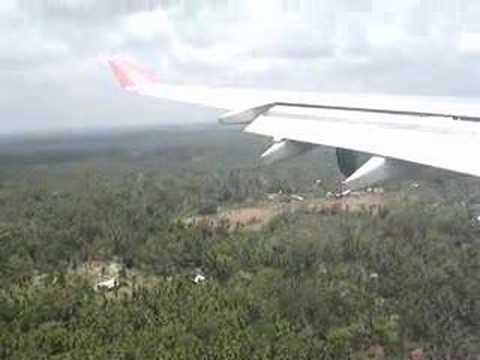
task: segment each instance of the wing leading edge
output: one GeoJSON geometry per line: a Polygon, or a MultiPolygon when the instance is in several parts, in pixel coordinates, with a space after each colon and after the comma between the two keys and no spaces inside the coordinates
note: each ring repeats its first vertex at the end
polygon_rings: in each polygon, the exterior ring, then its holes
{"type": "Polygon", "coordinates": [[[386,96],[374,96],[322,95],[306,92],[288,92],[225,88],[219,87],[175,86],[162,84],[157,76],[134,64],[123,61],[115,60],[110,62],[113,73],[123,88],[145,95],[176,101],[207,106],[230,111],[221,116],[219,120],[223,123],[246,124],[245,132],[271,137],[277,140],[289,140],[299,143],[315,144],[352,150],[475,176],[480,176],[480,162],[475,158],[480,152],[480,107],[475,103],[460,103],[451,99],[437,99],[433,102],[424,98],[405,98],[386,96]]]}

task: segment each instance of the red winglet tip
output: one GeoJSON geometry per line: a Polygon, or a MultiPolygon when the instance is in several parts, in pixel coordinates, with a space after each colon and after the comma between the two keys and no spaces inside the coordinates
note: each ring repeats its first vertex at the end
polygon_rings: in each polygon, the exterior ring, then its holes
{"type": "Polygon", "coordinates": [[[134,87],[135,85],[134,81],[130,78],[124,68],[115,60],[108,60],[109,64],[115,77],[121,86],[122,88],[126,89],[134,87]]]}

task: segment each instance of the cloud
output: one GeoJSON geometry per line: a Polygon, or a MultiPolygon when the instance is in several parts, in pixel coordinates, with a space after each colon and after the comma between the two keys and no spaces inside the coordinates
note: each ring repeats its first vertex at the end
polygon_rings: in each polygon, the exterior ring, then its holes
{"type": "Polygon", "coordinates": [[[0,22],[0,81],[7,85],[0,88],[1,116],[17,119],[2,131],[18,131],[80,126],[97,126],[168,121],[213,120],[210,112],[201,112],[201,117],[192,115],[199,109],[126,95],[119,92],[104,65],[104,60],[112,55],[129,54],[157,69],[166,82],[221,84],[322,91],[363,92],[461,96],[478,96],[480,89],[478,55],[478,17],[480,6],[473,0],[457,2],[442,0],[295,0],[277,1],[235,0],[220,2],[214,0],[169,2],[170,6],[157,6],[164,1],[140,0],[132,1],[54,0],[43,2],[28,0],[4,0],[0,6],[0,15],[5,21],[0,22]]]}
{"type": "Polygon", "coordinates": [[[475,33],[465,32],[461,34],[459,44],[459,48],[460,52],[466,55],[474,55],[479,56],[480,54],[480,33],[475,33]]]}
{"type": "Polygon", "coordinates": [[[129,35],[134,38],[139,38],[147,40],[151,40],[158,35],[165,35],[170,33],[171,27],[168,17],[162,9],[159,8],[153,11],[144,11],[127,16],[122,20],[126,35],[129,35]]]}

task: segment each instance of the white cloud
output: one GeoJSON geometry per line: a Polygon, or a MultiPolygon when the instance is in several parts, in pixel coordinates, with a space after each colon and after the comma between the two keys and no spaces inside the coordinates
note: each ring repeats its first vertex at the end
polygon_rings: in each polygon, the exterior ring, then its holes
{"type": "Polygon", "coordinates": [[[149,40],[160,34],[168,34],[171,29],[168,17],[164,11],[160,8],[153,11],[144,11],[125,17],[124,22],[125,28],[128,36],[129,35],[149,40]]]}
{"type": "MultiPolygon", "coordinates": [[[[110,80],[107,69],[99,65],[99,60],[118,54],[129,54],[158,69],[164,81],[194,82],[326,91],[344,91],[447,95],[480,95],[479,65],[475,58],[480,50],[480,40],[475,24],[480,6],[473,0],[458,2],[447,0],[287,0],[240,0],[195,2],[183,8],[179,6],[149,11],[145,8],[125,14],[117,1],[70,0],[44,3],[44,8],[27,10],[34,2],[21,0],[27,12],[19,12],[12,1],[2,0],[0,11],[9,20],[0,24],[0,76],[9,86],[9,91],[0,90],[1,114],[16,114],[28,124],[44,121],[57,125],[64,122],[73,107],[81,105],[75,118],[78,123],[113,122],[128,123],[138,107],[130,111],[118,110],[118,103],[125,99],[110,80]],[[26,94],[31,94],[38,103],[20,111],[26,94]],[[48,106],[49,97],[58,97],[55,106],[48,106]],[[92,110],[87,105],[90,101],[103,110],[92,110]]],[[[147,121],[158,119],[160,107],[142,101],[142,117],[147,121]],[[146,115],[151,109],[152,117],[146,115]]]]}
{"type": "Polygon", "coordinates": [[[469,55],[480,55],[480,33],[477,33],[465,32],[461,34],[459,43],[458,47],[460,52],[469,55]]]}
{"type": "Polygon", "coordinates": [[[16,0],[3,0],[0,4],[0,14],[4,15],[13,11],[16,10],[17,6],[17,4],[16,0]]]}

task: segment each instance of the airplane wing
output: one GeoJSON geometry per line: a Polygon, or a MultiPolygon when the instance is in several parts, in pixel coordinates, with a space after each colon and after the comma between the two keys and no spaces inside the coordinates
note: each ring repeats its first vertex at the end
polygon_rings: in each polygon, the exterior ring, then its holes
{"type": "Polygon", "coordinates": [[[374,155],[373,160],[355,173],[349,173],[351,181],[371,168],[379,167],[384,171],[386,160],[403,161],[480,177],[480,161],[476,158],[480,152],[480,106],[473,102],[461,103],[455,100],[440,98],[433,102],[424,98],[403,98],[387,96],[373,96],[321,95],[310,92],[296,92],[270,91],[213,87],[174,86],[163,84],[157,77],[141,67],[124,61],[114,60],[109,63],[122,88],[144,95],[227,110],[220,117],[220,122],[227,124],[245,124],[244,132],[272,137],[277,143],[262,156],[270,156],[276,152],[275,158],[285,158],[308,151],[314,145],[321,145],[374,155]]]}

